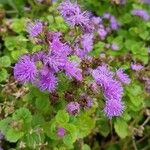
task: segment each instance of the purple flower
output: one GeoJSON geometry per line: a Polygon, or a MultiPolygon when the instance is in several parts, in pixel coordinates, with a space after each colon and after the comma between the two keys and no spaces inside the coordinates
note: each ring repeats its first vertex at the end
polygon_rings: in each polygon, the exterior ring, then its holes
{"type": "Polygon", "coordinates": [[[125,84],[129,84],[131,81],[128,75],[124,73],[124,70],[120,69],[119,68],[116,72],[116,75],[119,80],[123,83],[125,84]]]}
{"type": "Polygon", "coordinates": [[[113,99],[119,101],[122,99],[123,93],[123,88],[121,84],[121,83],[114,79],[109,79],[108,77],[108,79],[104,81],[103,86],[104,95],[107,101],[108,100],[113,99]]]}
{"type": "Polygon", "coordinates": [[[122,84],[118,81],[114,79],[114,73],[109,70],[106,65],[101,65],[103,66],[100,66],[96,69],[92,71],[92,75],[95,80],[97,84],[101,86],[104,94],[104,96],[106,100],[106,105],[104,109],[104,111],[109,118],[113,117],[114,116],[118,116],[122,114],[123,108],[122,102],[121,102],[123,94],[123,89],[122,84]]]}
{"type": "Polygon", "coordinates": [[[131,63],[131,69],[137,71],[139,71],[143,69],[143,66],[141,64],[131,63]]]}
{"type": "Polygon", "coordinates": [[[47,65],[51,67],[51,69],[55,70],[55,72],[57,72],[64,68],[67,60],[65,60],[67,59],[61,56],[53,55],[50,54],[48,55],[44,58],[44,64],[47,65]]]}
{"type": "Polygon", "coordinates": [[[58,55],[62,57],[65,57],[70,54],[72,50],[69,46],[69,45],[65,43],[65,44],[61,42],[58,38],[55,38],[55,40],[54,38],[51,44],[52,55],[53,54],[58,55]]]}
{"type": "Polygon", "coordinates": [[[57,32],[47,32],[46,37],[49,42],[50,42],[55,39],[56,41],[58,39],[59,41],[59,39],[62,34],[63,33],[57,32]]]}
{"type": "Polygon", "coordinates": [[[106,65],[101,65],[103,66],[96,67],[98,68],[92,71],[92,75],[95,80],[98,84],[102,85],[107,78],[108,78],[112,79],[114,74],[114,73],[110,71],[106,65]]]}
{"type": "Polygon", "coordinates": [[[95,24],[93,25],[99,25],[102,21],[103,20],[99,17],[92,16],[92,18],[91,18],[93,23],[95,24]]]}
{"type": "Polygon", "coordinates": [[[99,28],[97,32],[98,32],[99,37],[103,40],[104,40],[107,35],[107,31],[103,28],[99,28]]]}
{"type": "Polygon", "coordinates": [[[81,10],[78,4],[76,3],[72,3],[68,0],[63,2],[62,2],[58,8],[58,9],[60,13],[63,17],[67,23],[73,27],[77,25],[78,27],[78,25],[82,27],[82,29],[86,30],[84,31],[88,31],[92,30],[92,26],[90,22],[89,15],[90,17],[89,13],[85,12],[81,12],[81,10]]]}
{"type": "Polygon", "coordinates": [[[64,70],[66,71],[66,75],[70,77],[74,77],[76,80],[81,81],[82,79],[82,71],[79,67],[78,69],[78,64],[74,62],[68,61],[67,61],[65,65],[64,70]]]}
{"type": "Polygon", "coordinates": [[[121,116],[123,112],[124,108],[124,104],[120,101],[114,100],[115,99],[111,99],[107,101],[106,102],[105,106],[104,111],[107,117],[110,119],[115,116],[121,116]]]}
{"type": "Polygon", "coordinates": [[[58,128],[57,131],[57,135],[60,137],[64,137],[66,132],[64,128],[60,127],[62,128],[58,128]]]}
{"type": "Polygon", "coordinates": [[[48,70],[44,68],[44,69],[40,71],[39,79],[35,82],[35,85],[42,91],[46,91],[53,92],[56,88],[58,80],[55,76],[53,72],[51,71],[52,72],[49,71],[48,73],[48,70]]]}
{"type": "Polygon", "coordinates": [[[75,102],[71,102],[67,104],[66,108],[67,112],[71,115],[77,115],[78,114],[80,110],[80,106],[79,103],[75,102]]]}
{"type": "Polygon", "coordinates": [[[111,16],[110,21],[110,26],[112,30],[117,30],[119,26],[119,24],[114,16],[111,16]]]}
{"type": "Polygon", "coordinates": [[[147,20],[146,21],[150,19],[150,17],[148,13],[147,12],[147,11],[140,9],[134,9],[133,11],[132,9],[132,13],[131,11],[132,15],[133,15],[141,17],[143,20],[147,20]]]}
{"type": "Polygon", "coordinates": [[[110,19],[111,15],[110,13],[104,13],[103,16],[104,19],[110,19]]]}
{"type": "Polygon", "coordinates": [[[80,42],[80,44],[82,47],[81,49],[79,45],[78,43],[74,46],[75,52],[76,55],[82,59],[86,57],[89,52],[93,49],[93,35],[91,34],[85,34],[80,38],[82,39],[79,38],[77,42],[80,42]]]}
{"type": "Polygon", "coordinates": [[[37,20],[35,22],[31,22],[27,24],[27,31],[31,37],[37,37],[41,32],[42,34],[43,29],[43,25],[42,22],[41,22],[37,20]]]}
{"type": "Polygon", "coordinates": [[[59,5],[58,9],[61,15],[67,20],[67,19],[72,17],[73,16],[77,14],[80,14],[81,12],[79,5],[75,3],[74,4],[72,3],[68,0],[63,2],[59,5]]]}
{"type": "Polygon", "coordinates": [[[150,4],[150,0],[141,0],[141,2],[148,4],[150,4]]]}
{"type": "Polygon", "coordinates": [[[97,83],[98,84],[102,87],[106,100],[112,99],[121,100],[122,98],[123,92],[123,88],[121,84],[121,83],[114,79],[113,78],[114,73],[109,70],[104,64],[103,66],[99,66],[97,69],[93,70],[92,75],[95,80],[97,83]]]}
{"type": "Polygon", "coordinates": [[[119,50],[119,46],[116,44],[114,42],[111,46],[112,50],[119,50]]]}
{"type": "Polygon", "coordinates": [[[39,52],[34,53],[31,58],[32,61],[35,62],[39,61],[43,61],[43,59],[44,59],[46,55],[43,51],[39,51],[39,52]]]}
{"type": "Polygon", "coordinates": [[[79,48],[79,45],[77,45],[74,47],[75,51],[75,55],[76,55],[82,59],[84,59],[87,54],[87,52],[83,49],[79,48]]]}
{"type": "Polygon", "coordinates": [[[90,52],[92,50],[93,46],[93,35],[91,34],[85,34],[82,36],[81,43],[82,47],[85,51],[90,52]]]}
{"type": "Polygon", "coordinates": [[[30,82],[34,81],[37,73],[37,69],[34,62],[32,61],[29,55],[25,55],[21,57],[18,62],[14,67],[14,75],[15,79],[23,83],[30,82]]]}

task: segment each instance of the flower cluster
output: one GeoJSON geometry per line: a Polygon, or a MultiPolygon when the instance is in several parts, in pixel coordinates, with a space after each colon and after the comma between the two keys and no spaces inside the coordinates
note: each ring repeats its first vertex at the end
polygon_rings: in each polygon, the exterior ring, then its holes
{"type": "Polygon", "coordinates": [[[132,15],[138,16],[144,20],[146,20],[146,21],[150,19],[150,17],[147,11],[140,9],[134,9],[133,11],[132,9],[132,13],[131,11],[132,15]]]}
{"type": "MultiPolygon", "coordinates": [[[[72,3],[68,0],[61,3],[58,9],[65,21],[69,24],[71,28],[68,35],[73,36],[67,42],[65,37],[64,39],[63,33],[57,32],[53,32],[49,31],[47,25],[40,21],[31,22],[27,24],[27,31],[32,39],[36,39],[40,41],[44,48],[40,51],[30,54],[23,55],[19,60],[14,67],[14,78],[22,83],[31,83],[42,91],[47,91],[51,93],[55,91],[57,87],[59,81],[58,74],[63,72],[69,79],[79,83],[85,82],[87,76],[91,78],[91,74],[95,80],[90,81],[87,85],[92,89],[94,94],[98,93],[102,89],[104,96],[106,100],[106,104],[104,110],[105,114],[110,118],[114,116],[120,116],[124,109],[124,105],[122,101],[123,93],[123,84],[129,84],[130,80],[127,74],[125,74],[123,70],[119,69],[115,72],[110,71],[106,65],[95,65],[94,60],[96,59],[89,55],[92,50],[95,42],[97,42],[97,36],[99,40],[104,40],[109,33],[118,29],[119,28],[119,24],[115,17],[108,13],[104,13],[102,17],[96,17],[91,13],[87,12],[83,12],[80,7],[77,3],[72,3]],[[78,58],[72,60],[73,57],[78,58]],[[89,61],[90,65],[87,65],[89,61]]],[[[82,94],[80,94],[75,98],[70,100],[66,107],[67,112],[72,115],[77,115],[82,108],[84,110],[93,106],[93,99],[87,94],[84,93],[88,91],[81,91],[82,94]]],[[[111,48],[118,51],[119,47],[115,42],[111,44],[107,44],[107,48],[111,48]]],[[[66,131],[62,128],[58,128],[58,136],[63,137],[66,131]]]]}
{"type": "Polygon", "coordinates": [[[49,43],[49,47],[48,52],[40,51],[35,53],[31,55],[25,55],[20,58],[18,62],[14,67],[14,76],[16,80],[23,82],[21,83],[26,83],[31,82],[38,87],[43,91],[47,91],[51,92],[54,91],[57,85],[58,80],[56,76],[58,72],[63,71],[71,78],[74,77],[76,80],[81,81],[82,79],[82,70],[79,68],[77,63],[69,60],[68,55],[70,55],[70,54],[72,50],[68,44],[66,43],[62,43],[59,38],[54,37],[51,42],[50,40],[49,43]],[[40,66],[37,65],[40,64],[40,66]]]}
{"type": "Polygon", "coordinates": [[[89,18],[89,14],[86,12],[82,12],[80,6],[78,4],[74,3],[74,4],[69,1],[65,1],[61,3],[58,9],[60,13],[64,18],[67,23],[71,26],[73,27],[76,26],[80,26],[83,30],[87,31],[91,30],[91,24],[89,18]]]}
{"type": "Polygon", "coordinates": [[[127,84],[131,83],[130,82],[130,80],[127,74],[124,73],[123,70],[120,69],[115,72],[117,73],[110,71],[106,65],[103,65],[98,67],[92,71],[92,75],[97,84],[101,86],[104,94],[104,96],[106,100],[106,104],[104,110],[105,114],[110,118],[112,118],[114,116],[120,116],[122,114],[124,107],[122,100],[123,92],[123,90],[122,83],[127,84]]]}

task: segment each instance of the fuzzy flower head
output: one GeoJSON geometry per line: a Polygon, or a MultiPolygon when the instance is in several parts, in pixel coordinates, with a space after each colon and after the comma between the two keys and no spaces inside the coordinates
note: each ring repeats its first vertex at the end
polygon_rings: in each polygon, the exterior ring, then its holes
{"type": "Polygon", "coordinates": [[[67,112],[71,115],[77,115],[79,113],[80,109],[80,104],[77,102],[71,102],[67,104],[66,108],[67,112]]]}
{"type": "Polygon", "coordinates": [[[107,35],[107,31],[103,28],[99,28],[98,30],[98,34],[101,40],[104,40],[107,35]]]}
{"type": "Polygon", "coordinates": [[[37,69],[35,64],[31,59],[29,55],[25,55],[21,57],[18,62],[14,67],[14,75],[15,79],[23,83],[31,82],[34,81],[37,73],[37,69]]]}
{"type": "Polygon", "coordinates": [[[59,38],[54,38],[51,43],[51,48],[50,46],[51,52],[51,53],[58,56],[58,55],[62,57],[66,57],[70,54],[72,50],[68,44],[66,43],[62,43],[59,38]]]}
{"type": "Polygon", "coordinates": [[[27,32],[29,33],[30,37],[36,37],[40,34],[41,34],[43,30],[43,26],[42,22],[41,22],[37,20],[35,22],[31,22],[27,24],[27,32]]]}
{"type": "Polygon", "coordinates": [[[66,19],[75,15],[81,13],[81,11],[79,5],[75,3],[71,3],[69,0],[65,0],[67,1],[62,2],[58,8],[59,11],[62,16],[66,19]]]}
{"type": "Polygon", "coordinates": [[[119,28],[119,24],[115,17],[113,16],[111,16],[110,21],[110,26],[112,30],[117,30],[119,28]]]}
{"type": "Polygon", "coordinates": [[[53,69],[56,73],[57,72],[64,68],[64,67],[66,63],[66,59],[63,57],[56,55],[52,55],[51,54],[47,55],[44,59],[44,64],[50,66],[52,70],[53,69]]]}
{"type": "Polygon", "coordinates": [[[147,12],[147,11],[140,9],[134,9],[134,11],[133,9],[131,13],[133,14],[131,15],[138,16],[144,20],[146,20],[146,21],[150,19],[150,17],[148,13],[147,12]]]}
{"type": "Polygon", "coordinates": [[[140,64],[132,63],[131,65],[131,69],[137,71],[139,71],[143,69],[143,66],[140,64]]]}
{"type": "Polygon", "coordinates": [[[62,128],[58,128],[57,131],[57,135],[60,137],[64,137],[66,132],[64,128],[60,127],[62,128]]]}
{"type": "Polygon", "coordinates": [[[43,59],[44,59],[46,55],[43,51],[39,51],[39,52],[34,53],[31,58],[32,61],[34,62],[43,61],[43,59]]]}
{"type": "Polygon", "coordinates": [[[93,35],[91,34],[84,34],[82,37],[81,44],[84,50],[88,52],[90,52],[92,50],[93,46],[93,35]]]}
{"type": "Polygon", "coordinates": [[[102,85],[103,85],[105,81],[109,80],[107,79],[112,79],[114,74],[114,73],[110,71],[108,67],[105,65],[103,65],[96,68],[96,69],[92,71],[92,75],[95,80],[97,84],[102,85]]]}
{"type": "Polygon", "coordinates": [[[122,99],[123,93],[123,89],[122,84],[118,81],[114,79],[109,79],[109,77],[107,81],[106,79],[103,85],[104,95],[106,99],[107,100],[114,99],[118,101],[120,101],[122,99]]]}
{"type": "Polygon", "coordinates": [[[104,112],[109,119],[111,119],[113,117],[117,116],[121,116],[123,112],[124,108],[124,104],[120,101],[114,100],[115,99],[111,99],[107,101],[106,100],[105,109],[104,107],[104,112]]]}
{"type": "Polygon", "coordinates": [[[63,2],[62,2],[58,8],[58,9],[60,13],[68,24],[73,27],[77,25],[77,26],[81,26],[85,31],[92,30],[89,18],[89,14],[86,12],[82,12],[78,4],[76,3],[72,3],[68,0],[63,2]]]}
{"type": "Polygon", "coordinates": [[[129,84],[131,81],[128,75],[124,73],[124,70],[120,69],[119,69],[116,71],[116,75],[119,80],[124,84],[129,84]]]}
{"type": "Polygon", "coordinates": [[[81,12],[79,5],[75,3],[72,3],[68,0],[63,2],[62,2],[58,8],[58,9],[60,13],[64,18],[70,25],[74,25],[75,24],[75,20],[74,20],[76,15],[79,15],[81,12]]]}
{"type": "Polygon", "coordinates": [[[37,82],[36,80],[35,84],[41,91],[46,91],[51,92],[55,91],[58,81],[58,80],[55,76],[53,72],[48,70],[47,68],[43,68],[43,70],[41,70],[39,75],[39,79],[37,79],[37,82]]]}
{"type": "Polygon", "coordinates": [[[92,75],[95,80],[97,84],[101,86],[104,94],[105,99],[107,100],[114,99],[118,101],[120,101],[122,99],[123,93],[123,89],[122,84],[118,81],[114,79],[114,73],[110,71],[106,65],[101,65],[103,66],[96,67],[98,68],[92,71],[92,75]]]}
{"type": "Polygon", "coordinates": [[[79,67],[78,69],[78,64],[74,62],[68,61],[67,61],[65,65],[64,69],[66,73],[66,75],[72,78],[73,76],[76,80],[81,81],[82,79],[82,71],[79,67]]]}

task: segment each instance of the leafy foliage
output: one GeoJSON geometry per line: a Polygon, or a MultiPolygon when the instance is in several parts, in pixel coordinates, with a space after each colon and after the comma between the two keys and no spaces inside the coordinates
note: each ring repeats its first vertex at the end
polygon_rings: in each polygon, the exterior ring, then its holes
{"type": "MultiPolygon", "coordinates": [[[[115,0],[79,0],[80,5],[96,16],[101,16],[107,12],[115,16],[119,22],[119,29],[110,33],[104,40],[98,40],[93,49],[89,54],[95,58],[95,63],[92,67],[94,68],[97,64],[110,64],[112,71],[122,67],[131,79],[131,84],[125,87],[124,92],[123,102],[125,106],[125,110],[122,116],[109,119],[105,117],[103,111],[104,105],[102,89],[98,90],[98,94],[92,93],[87,83],[91,82],[91,77],[87,78],[81,83],[72,80],[62,72],[58,75],[58,85],[57,92],[50,93],[41,91],[32,85],[28,84],[24,86],[17,82],[13,76],[13,69],[16,62],[23,54],[34,53],[46,48],[41,43],[36,41],[38,39],[33,39],[26,34],[26,26],[30,19],[40,19],[46,24],[51,31],[58,31],[62,33],[64,40],[71,42],[77,40],[72,36],[68,36],[67,33],[74,34],[74,32],[70,32],[70,27],[58,13],[57,8],[60,2],[56,2],[52,3],[48,0],[44,0],[41,3],[36,0],[1,0],[0,3],[0,33],[0,116],[0,132],[4,135],[4,139],[1,140],[0,145],[5,149],[42,149],[67,150],[72,149],[91,150],[104,149],[108,150],[131,149],[137,147],[137,149],[150,149],[149,131],[150,127],[148,123],[150,116],[150,84],[146,82],[146,78],[150,78],[150,54],[148,51],[150,40],[150,20],[145,21],[138,17],[131,14],[132,9],[144,9],[150,14],[150,5],[133,0],[127,0],[126,4],[122,5],[115,0]],[[71,101],[79,101],[79,94],[83,92],[88,93],[93,99],[93,105],[90,109],[82,108],[79,114],[74,116],[69,114],[66,109],[66,105],[71,101]],[[139,71],[132,70],[130,65],[134,62],[141,64],[144,68],[139,71]],[[106,44],[117,44],[120,49],[114,50],[110,47],[106,49],[106,44]],[[63,128],[65,132],[63,137],[58,136],[58,128],[63,128]],[[101,59],[97,59],[100,55],[101,59]]],[[[80,59],[76,56],[70,56],[68,60],[80,62],[80,59]]],[[[77,35],[81,32],[77,27],[75,30],[77,35]]],[[[87,64],[83,68],[89,65],[87,60],[87,64]]]]}

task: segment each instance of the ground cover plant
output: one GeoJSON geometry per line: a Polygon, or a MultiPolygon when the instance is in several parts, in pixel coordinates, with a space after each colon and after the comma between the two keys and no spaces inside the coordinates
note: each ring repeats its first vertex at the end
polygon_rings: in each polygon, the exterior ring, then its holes
{"type": "Polygon", "coordinates": [[[149,124],[150,116],[150,0],[85,0],[71,1],[67,0],[61,1],[53,0],[0,0],[0,104],[0,149],[5,150],[16,150],[20,149],[29,150],[102,150],[146,150],[150,149],[150,128],[149,124]]]}

